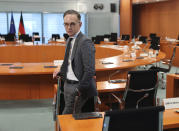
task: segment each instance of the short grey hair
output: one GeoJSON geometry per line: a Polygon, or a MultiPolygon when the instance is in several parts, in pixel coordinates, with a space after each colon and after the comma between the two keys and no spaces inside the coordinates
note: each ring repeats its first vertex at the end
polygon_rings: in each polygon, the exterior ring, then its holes
{"type": "Polygon", "coordinates": [[[64,13],[63,18],[67,15],[70,14],[75,14],[77,16],[78,20],[82,21],[81,20],[81,16],[80,13],[74,10],[68,10],[64,13]]]}

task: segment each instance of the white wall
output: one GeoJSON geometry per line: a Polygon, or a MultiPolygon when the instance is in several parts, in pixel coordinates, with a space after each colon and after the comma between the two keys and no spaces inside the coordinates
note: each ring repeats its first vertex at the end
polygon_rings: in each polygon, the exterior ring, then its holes
{"type": "Polygon", "coordinates": [[[88,19],[88,33],[89,37],[91,37],[97,35],[101,35],[113,32],[118,32],[119,26],[119,13],[118,15],[119,0],[0,0],[0,11],[12,11],[35,12],[63,12],[69,9],[73,9],[77,10],[81,12],[87,13],[88,19]],[[99,10],[95,10],[93,7],[95,3],[102,3],[104,6],[103,10],[97,9],[99,10]],[[116,3],[116,12],[114,13],[110,12],[110,3],[116,3]]]}

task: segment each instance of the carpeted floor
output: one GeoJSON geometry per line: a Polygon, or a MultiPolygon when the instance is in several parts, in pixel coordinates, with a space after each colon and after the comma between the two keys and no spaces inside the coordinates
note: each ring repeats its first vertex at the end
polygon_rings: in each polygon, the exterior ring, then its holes
{"type": "Polygon", "coordinates": [[[54,131],[53,111],[52,110],[52,99],[47,99],[43,100],[24,100],[2,101],[1,99],[0,104],[0,131],[54,131]]]}

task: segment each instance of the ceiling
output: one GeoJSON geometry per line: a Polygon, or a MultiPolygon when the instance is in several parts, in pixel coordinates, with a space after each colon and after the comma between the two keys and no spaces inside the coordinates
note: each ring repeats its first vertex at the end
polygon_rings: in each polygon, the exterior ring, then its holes
{"type": "Polygon", "coordinates": [[[132,3],[135,4],[145,4],[155,2],[167,1],[169,0],[132,0],[132,3]]]}

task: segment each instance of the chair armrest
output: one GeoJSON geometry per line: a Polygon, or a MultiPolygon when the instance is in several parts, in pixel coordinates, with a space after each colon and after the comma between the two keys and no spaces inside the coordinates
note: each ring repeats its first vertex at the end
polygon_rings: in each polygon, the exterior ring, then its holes
{"type": "Polygon", "coordinates": [[[100,109],[99,105],[101,105],[101,101],[99,97],[98,96],[94,96],[95,109],[95,111],[99,111],[100,110],[99,107],[100,109]]]}
{"type": "Polygon", "coordinates": [[[57,84],[55,84],[54,87],[54,92],[53,105],[57,104],[56,103],[57,91],[57,84]]]}
{"type": "Polygon", "coordinates": [[[164,59],[163,61],[162,59],[162,64],[166,64],[169,65],[171,61],[170,59],[164,59]]]}
{"type": "Polygon", "coordinates": [[[111,94],[118,102],[121,110],[123,110],[125,105],[125,102],[114,94],[115,93],[111,93],[111,94]]]}

